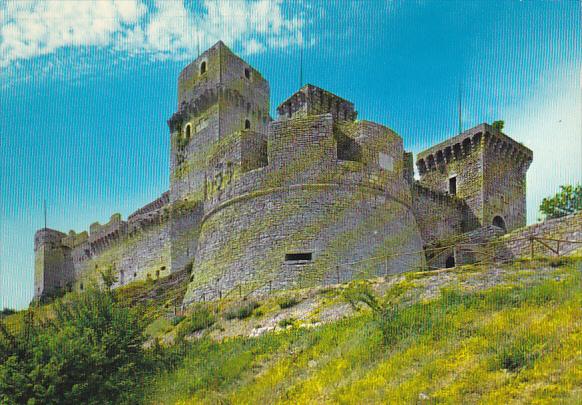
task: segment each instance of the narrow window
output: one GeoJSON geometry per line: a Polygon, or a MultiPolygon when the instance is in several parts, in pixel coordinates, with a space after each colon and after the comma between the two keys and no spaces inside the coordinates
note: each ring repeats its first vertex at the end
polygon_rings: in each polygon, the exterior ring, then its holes
{"type": "Polygon", "coordinates": [[[246,119],[248,120],[245,120],[245,129],[250,129],[251,127],[251,125],[250,120],[246,119]]]}
{"type": "Polygon", "coordinates": [[[80,290],[83,291],[84,290],[84,286],[82,282],[80,285],[80,290]]]}
{"type": "Polygon", "coordinates": [[[251,77],[251,73],[250,69],[246,68],[245,69],[245,77],[248,79],[252,78],[251,77]]]}
{"type": "Polygon", "coordinates": [[[311,261],[312,259],[312,253],[289,253],[285,255],[285,261],[289,264],[296,264],[299,262],[311,261]]]}
{"type": "Polygon", "coordinates": [[[204,74],[206,71],[206,61],[203,61],[200,66],[200,74],[204,74]]]}
{"type": "Polygon", "coordinates": [[[449,194],[452,195],[456,195],[457,189],[457,187],[456,176],[449,178],[449,194]]]}
{"type": "Polygon", "coordinates": [[[136,272],[134,272],[133,275],[134,278],[138,277],[137,276],[136,272]]]}
{"type": "Polygon", "coordinates": [[[191,136],[191,125],[189,124],[187,124],[185,128],[185,135],[186,139],[189,139],[191,136]]]}

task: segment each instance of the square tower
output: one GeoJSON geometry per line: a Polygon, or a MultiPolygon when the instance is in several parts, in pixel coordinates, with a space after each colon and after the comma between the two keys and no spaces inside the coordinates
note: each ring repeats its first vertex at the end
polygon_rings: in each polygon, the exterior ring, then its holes
{"type": "Polygon", "coordinates": [[[264,146],[266,156],[266,133],[270,121],[269,84],[258,71],[234,54],[220,40],[183,69],[178,79],[178,110],[168,121],[171,137],[170,182],[169,200],[171,213],[171,271],[179,271],[191,264],[196,253],[198,236],[208,194],[222,187],[224,182],[230,182],[246,163],[242,160],[249,159],[248,147],[255,145],[264,146]],[[233,145],[241,145],[235,152],[233,145]]]}
{"type": "Polygon", "coordinates": [[[184,198],[200,201],[204,200],[205,180],[205,172],[207,168],[206,157],[213,154],[215,148],[233,134],[246,130],[265,135],[270,121],[269,108],[269,84],[258,71],[234,54],[223,42],[219,41],[181,71],[178,81],[178,109],[168,122],[171,134],[171,158],[170,199],[172,203],[184,198]]]}
{"type": "Polygon", "coordinates": [[[434,146],[418,154],[416,163],[420,178],[420,184],[433,190],[454,195],[467,203],[468,211],[464,222],[463,231],[468,231],[475,228],[492,224],[509,231],[526,225],[526,173],[533,158],[532,151],[490,125],[484,123],[434,146]]]}

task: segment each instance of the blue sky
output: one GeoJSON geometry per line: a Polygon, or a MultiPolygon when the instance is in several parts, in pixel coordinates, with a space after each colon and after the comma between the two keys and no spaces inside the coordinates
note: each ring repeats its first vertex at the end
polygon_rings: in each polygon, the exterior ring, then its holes
{"type": "Polygon", "coordinates": [[[555,192],[560,184],[582,182],[581,13],[579,1],[371,1],[311,2],[201,1],[171,2],[106,0],[95,2],[40,2],[10,1],[0,3],[0,200],[0,307],[25,308],[33,294],[33,234],[43,225],[42,200],[47,199],[49,228],[83,231],[94,221],[106,222],[112,213],[119,212],[125,217],[169,188],[169,135],[166,122],[176,107],[176,81],[179,71],[197,55],[198,42],[203,50],[220,39],[259,70],[270,81],[272,116],[278,104],[299,88],[299,48],[304,48],[303,81],[318,85],[354,102],[360,117],[387,125],[403,136],[405,147],[415,153],[457,132],[457,86],[464,83],[464,128],[504,118],[506,133],[534,150],[534,161],[528,174],[528,222],[537,220],[540,198],[555,192]]]}

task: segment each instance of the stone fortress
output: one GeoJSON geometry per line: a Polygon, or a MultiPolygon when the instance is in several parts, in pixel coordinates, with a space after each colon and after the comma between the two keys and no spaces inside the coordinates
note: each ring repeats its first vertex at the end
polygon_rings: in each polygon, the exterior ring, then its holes
{"type": "Polygon", "coordinates": [[[403,272],[428,267],[449,267],[473,259],[453,250],[434,258],[429,247],[446,245],[446,241],[465,237],[472,240],[487,232],[503,233],[526,225],[526,172],[532,160],[532,151],[491,126],[484,123],[421,152],[415,160],[420,179],[415,181],[412,154],[404,151],[402,138],[388,127],[368,121],[359,121],[353,103],[308,83],[277,107],[278,119],[270,117],[269,84],[258,71],[218,42],[185,68],[178,78],[178,110],[168,121],[171,140],[170,190],[124,219],[117,213],[105,224],[93,223],[88,232],[66,234],[53,229],[40,229],[35,236],[35,298],[41,298],[66,287],[81,291],[106,268],[117,275],[116,287],[138,280],[155,279],[186,270],[190,276],[184,303],[218,298],[238,287],[248,292],[328,283],[360,276],[403,272]]]}

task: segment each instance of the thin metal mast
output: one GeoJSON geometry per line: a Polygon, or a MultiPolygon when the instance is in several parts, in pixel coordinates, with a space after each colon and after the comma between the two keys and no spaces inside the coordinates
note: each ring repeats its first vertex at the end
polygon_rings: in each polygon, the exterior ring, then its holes
{"type": "Polygon", "coordinates": [[[303,84],[303,47],[301,44],[300,49],[300,60],[299,79],[299,88],[301,88],[303,84]]]}
{"type": "Polygon", "coordinates": [[[459,134],[463,133],[462,118],[462,82],[459,82],[458,95],[458,114],[459,134]]]}

